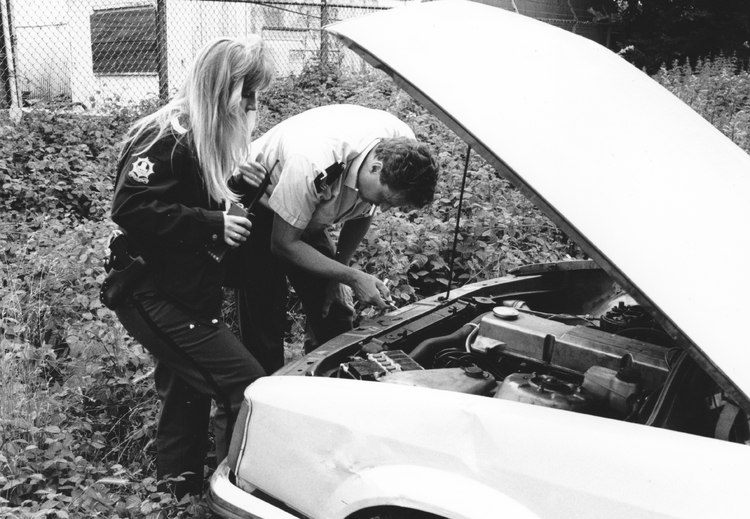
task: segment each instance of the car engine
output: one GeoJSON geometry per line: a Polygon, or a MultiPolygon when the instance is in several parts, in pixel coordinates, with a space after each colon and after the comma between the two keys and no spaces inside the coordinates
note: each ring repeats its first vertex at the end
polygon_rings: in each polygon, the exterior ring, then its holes
{"type": "Polygon", "coordinates": [[[409,351],[374,345],[362,349],[359,355],[343,362],[332,376],[450,390],[571,411],[623,419],[631,418],[642,410],[646,401],[663,387],[670,371],[670,365],[681,352],[639,306],[620,302],[598,318],[547,314],[531,310],[524,301],[506,300],[450,334],[425,340],[409,351]]]}
{"type": "Polygon", "coordinates": [[[458,392],[610,418],[736,442],[750,443],[750,422],[747,415],[724,389],[633,298],[618,288],[604,272],[583,261],[557,264],[525,266],[512,276],[474,284],[455,298],[436,296],[364,322],[349,333],[343,334],[284,370],[286,374],[347,378],[393,384],[402,384],[458,392]]]}

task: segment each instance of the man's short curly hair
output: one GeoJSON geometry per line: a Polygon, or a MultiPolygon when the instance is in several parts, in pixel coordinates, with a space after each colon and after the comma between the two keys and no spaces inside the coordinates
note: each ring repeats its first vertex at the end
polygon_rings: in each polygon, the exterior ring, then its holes
{"type": "Polygon", "coordinates": [[[382,139],[376,146],[374,150],[376,160],[381,161],[383,165],[380,175],[380,181],[391,190],[404,196],[407,205],[418,208],[426,206],[433,200],[437,182],[439,167],[428,146],[413,139],[404,137],[382,139]]]}

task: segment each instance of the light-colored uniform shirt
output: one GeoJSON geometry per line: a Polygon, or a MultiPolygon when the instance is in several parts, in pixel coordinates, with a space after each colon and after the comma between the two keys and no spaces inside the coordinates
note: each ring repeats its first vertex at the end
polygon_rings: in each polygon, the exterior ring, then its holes
{"type": "Polygon", "coordinates": [[[382,138],[401,137],[414,138],[414,133],[406,124],[387,112],[354,105],[331,105],[312,109],[281,122],[252,143],[250,158],[262,164],[269,172],[273,168],[271,184],[275,187],[269,201],[270,208],[291,226],[313,232],[329,225],[371,214],[372,205],[359,198],[356,186],[359,168],[369,152],[382,138]],[[326,169],[341,163],[344,172],[330,185],[321,181],[326,169]]]}

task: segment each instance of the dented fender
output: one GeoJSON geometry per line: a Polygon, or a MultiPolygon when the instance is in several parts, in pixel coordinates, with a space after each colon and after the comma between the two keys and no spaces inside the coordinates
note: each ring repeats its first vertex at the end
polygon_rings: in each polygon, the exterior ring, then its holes
{"type": "Polygon", "coordinates": [[[512,498],[475,480],[450,472],[419,466],[391,465],[366,469],[353,474],[336,489],[325,504],[331,515],[327,516],[336,519],[344,519],[356,511],[381,506],[396,506],[424,511],[438,515],[447,519],[486,519],[489,510],[502,511],[503,515],[517,519],[540,519],[537,515],[512,498]]]}

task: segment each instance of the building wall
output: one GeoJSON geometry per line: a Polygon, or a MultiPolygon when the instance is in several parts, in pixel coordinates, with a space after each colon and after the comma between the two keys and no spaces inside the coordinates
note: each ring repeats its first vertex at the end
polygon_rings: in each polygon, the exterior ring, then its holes
{"type": "Polygon", "coordinates": [[[252,14],[258,7],[254,4],[210,2],[197,2],[193,0],[168,0],[167,7],[168,85],[171,94],[183,83],[188,69],[194,57],[202,46],[218,36],[242,37],[253,33],[252,14]]]}
{"type": "MultiPolygon", "coordinates": [[[[379,8],[389,8],[404,5],[419,0],[328,0],[324,10],[320,0],[269,0],[265,4],[190,0],[167,0],[167,62],[169,95],[173,94],[183,81],[193,57],[204,44],[218,36],[242,37],[252,33],[263,35],[279,75],[299,74],[305,65],[322,57],[339,66],[353,70],[365,69],[364,61],[328,37],[325,56],[321,52],[321,25],[373,12],[379,8]]],[[[26,97],[48,100],[67,99],[90,106],[103,103],[137,101],[159,95],[158,75],[154,70],[147,73],[111,73],[118,68],[106,68],[107,74],[94,74],[92,59],[91,15],[97,10],[129,8],[139,6],[155,9],[157,0],[14,0],[14,23],[17,40],[16,57],[18,90],[26,97]]],[[[609,0],[476,0],[488,4],[545,20],[605,44],[607,26],[593,23],[589,8],[601,9],[601,4],[609,0]]],[[[127,31],[125,27],[107,25],[99,34],[116,39],[119,31],[127,31]]],[[[124,42],[129,37],[121,34],[124,42]]],[[[140,17],[141,23],[149,17],[140,17]]]]}
{"type": "Polygon", "coordinates": [[[57,97],[69,97],[71,92],[69,55],[66,51],[70,43],[68,28],[68,13],[65,0],[25,0],[13,2],[13,17],[16,40],[15,55],[17,87],[23,97],[51,99],[57,97]]]}

